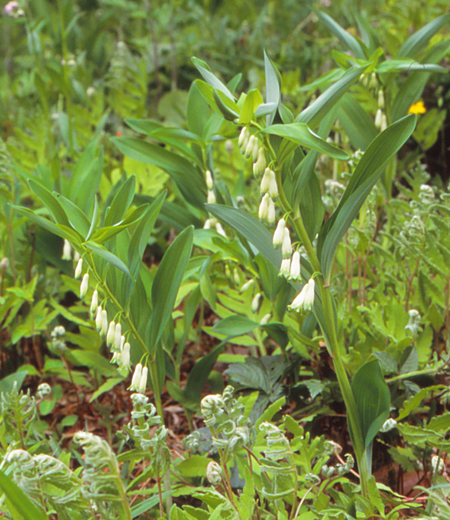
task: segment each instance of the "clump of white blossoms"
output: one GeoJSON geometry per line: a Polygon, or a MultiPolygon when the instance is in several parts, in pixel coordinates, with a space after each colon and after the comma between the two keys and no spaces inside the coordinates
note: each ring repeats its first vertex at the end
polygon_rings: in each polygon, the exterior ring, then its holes
{"type": "MultiPolygon", "coordinates": [[[[210,170],[206,170],[205,175],[206,185],[208,190],[207,199],[207,204],[216,204],[216,197],[214,191],[214,183],[212,174],[210,170]]],[[[215,228],[218,233],[227,239],[227,236],[223,227],[220,222],[219,222],[214,218],[210,218],[206,220],[204,225],[204,229],[213,229],[215,228]]]]}
{"type": "Polygon", "coordinates": [[[297,311],[304,310],[311,310],[313,306],[314,302],[315,288],[315,283],[313,278],[311,278],[308,283],[304,285],[301,291],[293,301],[291,305],[287,307],[291,310],[295,310],[297,311]]]}
{"type": "Polygon", "coordinates": [[[136,365],[135,371],[133,375],[131,384],[129,390],[144,394],[146,390],[148,373],[148,369],[145,365],[143,368],[141,362],[136,365]]]}

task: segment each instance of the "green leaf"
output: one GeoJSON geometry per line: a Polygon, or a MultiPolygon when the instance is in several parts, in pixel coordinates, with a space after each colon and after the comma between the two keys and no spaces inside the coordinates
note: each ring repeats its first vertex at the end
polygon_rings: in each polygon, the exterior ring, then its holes
{"type": "Polygon", "coordinates": [[[228,369],[224,372],[226,374],[234,381],[247,388],[249,388],[261,390],[267,394],[270,395],[272,387],[268,371],[260,359],[252,357],[247,357],[244,363],[237,363],[230,365],[228,369]]]}
{"type": "Polygon", "coordinates": [[[281,262],[281,251],[275,250],[272,244],[272,235],[265,226],[256,219],[247,213],[236,208],[216,204],[210,205],[206,204],[206,209],[213,215],[224,221],[239,233],[247,240],[279,270],[281,262]]]}
{"type": "Polygon", "coordinates": [[[0,380],[0,393],[10,393],[16,383],[18,392],[22,386],[23,382],[25,378],[28,374],[28,372],[19,369],[18,371],[5,377],[0,380]]]}
{"type": "Polygon", "coordinates": [[[34,179],[30,178],[29,177],[28,182],[30,188],[36,196],[40,199],[50,212],[53,216],[55,220],[58,224],[70,227],[70,223],[64,210],[60,203],[52,193],[46,188],[34,179]]]}
{"type": "Polygon", "coordinates": [[[378,360],[373,360],[364,364],[356,373],[352,381],[351,386],[356,403],[360,427],[363,440],[366,449],[367,449],[385,421],[389,417],[390,407],[390,394],[389,389],[383,377],[378,360]]]}
{"type": "Polygon", "coordinates": [[[353,96],[347,93],[342,98],[339,107],[338,118],[345,132],[348,136],[355,149],[366,150],[369,145],[379,133],[367,111],[362,108],[361,104],[357,102],[353,96]]]}
{"type": "Polygon", "coordinates": [[[267,114],[266,119],[266,125],[269,126],[271,125],[274,119],[276,111],[280,103],[281,99],[281,95],[280,84],[278,74],[276,69],[269,57],[264,50],[265,77],[266,87],[266,104],[273,104],[274,108],[271,112],[267,114]]]}
{"type": "Polygon", "coordinates": [[[208,379],[211,372],[219,356],[224,351],[225,342],[222,342],[215,347],[205,356],[198,359],[188,376],[182,398],[187,400],[185,402],[187,407],[197,411],[201,396],[201,392],[208,379]]]}
{"type": "Polygon", "coordinates": [[[243,125],[247,124],[251,122],[258,106],[262,104],[263,100],[259,90],[255,89],[251,89],[247,94],[240,114],[239,123],[243,125]]]}
{"type": "Polygon", "coordinates": [[[349,160],[349,155],[344,151],[330,144],[315,133],[304,123],[293,123],[291,124],[276,124],[264,129],[263,132],[268,134],[275,135],[286,138],[300,145],[320,152],[336,159],[345,160],[349,160]]]}
{"type": "Polygon", "coordinates": [[[206,125],[210,115],[210,111],[208,105],[204,99],[197,85],[197,82],[193,82],[189,90],[187,104],[186,117],[189,130],[201,138],[204,136],[206,125]]]}
{"type": "Polygon", "coordinates": [[[122,220],[123,216],[132,203],[135,191],[135,176],[131,175],[120,187],[117,191],[109,207],[106,212],[104,223],[105,227],[114,225],[122,220]]]}
{"type": "Polygon", "coordinates": [[[5,495],[7,504],[13,516],[13,520],[47,520],[47,515],[39,508],[35,504],[10,477],[0,470],[0,489],[5,495]]]}
{"type": "Polygon", "coordinates": [[[74,245],[80,246],[81,244],[80,236],[71,228],[66,226],[58,225],[47,219],[35,214],[33,211],[28,208],[20,207],[22,206],[11,205],[16,211],[25,215],[31,220],[37,224],[41,226],[48,231],[64,239],[66,239],[74,245]]]}
{"type": "Polygon", "coordinates": [[[296,117],[295,121],[301,123],[306,123],[311,127],[315,127],[341,98],[346,92],[358,79],[366,70],[368,66],[364,66],[353,69],[350,69],[345,75],[330,87],[313,102],[310,106],[305,109],[296,117]]]}
{"type": "Polygon", "coordinates": [[[208,65],[203,61],[195,57],[192,57],[192,61],[194,65],[200,73],[206,82],[216,89],[224,93],[229,99],[234,100],[235,98],[229,90],[211,71],[208,65]]]}
{"type": "Polygon", "coordinates": [[[124,273],[131,278],[133,278],[127,266],[115,255],[103,247],[95,243],[91,242],[86,242],[84,245],[107,262],[115,267],[124,273]]]}
{"type": "Polygon", "coordinates": [[[171,318],[178,291],[191,254],[193,243],[193,227],[191,226],[183,231],[173,242],[165,253],[161,262],[158,267],[152,286],[151,296],[153,312],[149,324],[149,337],[147,345],[150,355],[154,356],[157,346],[168,320],[171,318]]]}
{"type": "Polygon", "coordinates": [[[397,57],[413,57],[426,47],[431,37],[450,22],[450,14],[444,14],[429,23],[409,37],[406,41],[400,48],[396,56],[397,57]]]}
{"type": "Polygon", "coordinates": [[[416,60],[404,58],[403,59],[397,58],[399,59],[391,59],[383,62],[376,67],[376,72],[380,74],[389,72],[398,71],[405,71],[407,72],[412,71],[435,72],[447,72],[447,69],[436,64],[422,63],[417,62],[416,60]]]}
{"type": "MultiPolygon", "coordinates": [[[[416,71],[411,73],[401,87],[392,103],[391,116],[391,121],[395,121],[405,115],[413,104],[419,100],[421,95],[430,76],[430,72],[420,72],[416,71]]],[[[450,49],[450,38],[432,47],[430,51],[426,53],[422,60],[426,63],[437,63],[443,59],[450,49]]]]}
{"type": "Polygon", "coordinates": [[[322,12],[318,11],[316,13],[321,20],[336,37],[353,53],[355,57],[360,58],[364,58],[365,56],[362,48],[358,41],[348,32],[342,28],[339,24],[328,15],[322,12]]]}
{"type": "Polygon", "coordinates": [[[244,316],[237,315],[233,315],[225,318],[214,325],[213,330],[218,333],[223,334],[229,337],[235,337],[247,334],[252,331],[256,328],[260,326],[260,324],[244,316]]]}
{"type": "Polygon", "coordinates": [[[139,139],[121,137],[110,139],[119,149],[125,155],[135,160],[148,164],[152,164],[166,171],[176,182],[187,201],[197,206],[202,206],[206,198],[206,188],[204,179],[196,168],[186,159],[161,147],[139,139]]]}
{"type": "Polygon", "coordinates": [[[59,193],[53,192],[53,194],[60,203],[69,219],[70,224],[83,238],[87,236],[90,228],[90,223],[89,221],[79,207],[77,206],[71,201],[59,193]]]}
{"type": "Polygon", "coordinates": [[[133,277],[137,276],[145,249],[147,245],[155,223],[165,199],[166,195],[165,191],[157,197],[139,223],[134,231],[130,241],[128,257],[128,262],[130,267],[130,271],[133,277]]]}
{"type": "Polygon", "coordinates": [[[415,115],[410,115],[391,125],[372,142],[358,164],[336,209],[323,226],[319,236],[318,245],[322,268],[325,278],[328,278],[336,248],[353,221],[372,188],[379,178],[386,164],[410,136],[414,130],[416,119],[415,115]]]}

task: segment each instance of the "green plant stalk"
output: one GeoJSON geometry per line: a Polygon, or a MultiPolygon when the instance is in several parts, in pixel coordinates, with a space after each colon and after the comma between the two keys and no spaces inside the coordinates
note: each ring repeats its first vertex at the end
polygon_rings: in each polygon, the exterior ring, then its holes
{"type": "Polygon", "coordinates": [[[360,474],[362,495],[368,499],[368,481],[370,477],[370,471],[365,451],[364,443],[360,429],[356,403],[347,373],[341,355],[341,351],[336,332],[336,327],[329,284],[325,285],[319,261],[307,233],[300,213],[293,215],[290,205],[284,193],[281,180],[281,173],[278,168],[275,173],[279,192],[279,199],[284,211],[288,213],[297,234],[300,238],[314,271],[320,274],[316,279],[322,301],[325,320],[322,332],[324,335],[328,350],[331,354],[338,382],[345,404],[354,444],[354,449],[360,474]]]}
{"type": "MultiPolygon", "coordinates": [[[[148,352],[147,346],[141,337],[129,316],[127,312],[126,313],[106,284],[96,271],[92,252],[89,251],[90,267],[98,283],[103,289],[109,298],[118,309],[122,309],[124,319],[136,340],[142,348],[144,352],[148,352]]],[[[164,424],[164,416],[158,377],[156,367],[155,359],[151,358],[149,364],[150,377],[152,384],[152,388],[158,414],[161,418],[161,419],[164,424]]],[[[170,475],[168,471],[164,476],[163,479],[165,489],[168,493],[166,500],[166,506],[167,512],[168,514],[172,506],[171,486],[170,475]]]]}

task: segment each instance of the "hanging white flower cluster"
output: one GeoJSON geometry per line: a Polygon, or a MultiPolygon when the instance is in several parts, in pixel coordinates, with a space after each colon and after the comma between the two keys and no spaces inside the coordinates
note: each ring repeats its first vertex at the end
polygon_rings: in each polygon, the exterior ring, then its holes
{"type": "Polygon", "coordinates": [[[148,369],[145,365],[143,368],[141,363],[137,363],[132,379],[131,386],[130,384],[129,390],[144,394],[146,390],[148,373],[148,369]]]}
{"type": "Polygon", "coordinates": [[[238,140],[238,145],[246,158],[252,158],[253,164],[253,173],[255,177],[263,174],[260,187],[260,193],[262,197],[258,213],[259,219],[267,222],[272,225],[275,221],[275,205],[274,201],[278,195],[278,189],[275,174],[267,165],[265,156],[264,147],[260,146],[258,138],[254,135],[250,135],[248,127],[243,127],[238,140]]]}
{"type": "MultiPolygon", "coordinates": [[[[206,184],[208,189],[207,202],[209,204],[216,204],[216,199],[214,191],[214,183],[211,171],[207,169],[205,175],[206,180],[206,184]]],[[[210,218],[206,220],[204,225],[204,229],[213,229],[215,228],[218,233],[226,238],[227,236],[223,227],[220,222],[218,222],[216,218],[210,218]]]]}
{"type": "Polygon", "coordinates": [[[291,310],[301,311],[302,309],[307,310],[311,310],[313,306],[315,293],[315,282],[312,277],[303,287],[301,291],[293,301],[291,305],[287,307],[291,310]]]}
{"type": "Polygon", "coordinates": [[[276,248],[281,246],[282,257],[283,257],[280,268],[279,275],[291,280],[301,280],[301,259],[300,254],[297,250],[293,252],[289,229],[286,227],[286,223],[284,219],[280,219],[277,225],[273,238],[273,244],[276,248]]]}
{"type": "Polygon", "coordinates": [[[116,323],[113,319],[109,324],[106,336],[106,343],[113,355],[111,362],[119,365],[119,371],[123,374],[127,374],[130,368],[130,344],[122,333],[122,327],[120,323],[116,323]]]}

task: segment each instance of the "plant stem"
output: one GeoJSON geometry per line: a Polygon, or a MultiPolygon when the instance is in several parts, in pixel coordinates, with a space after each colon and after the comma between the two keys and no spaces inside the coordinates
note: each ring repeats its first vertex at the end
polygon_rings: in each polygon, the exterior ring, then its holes
{"type": "Polygon", "coordinates": [[[341,350],[337,336],[331,293],[329,284],[324,284],[320,263],[304,226],[300,211],[293,217],[290,205],[284,193],[281,180],[281,173],[277,168],[276,175],[280,201],[283,208],[289,215],[295,230],[305,249],[313,270],[321,275],[316,278],[319,295],[320,294],[323,308],[324,322],[320,324],[327,346],[332,358],[338,382],[346,407],[349,425],[351,430],[355,453],[361,478],[362,495],[368,498],[368,480],[370,476],[370,471],[365,453],[365,447],[360,429],[355,398],[350,383],[341,355],[341,350]]]}

